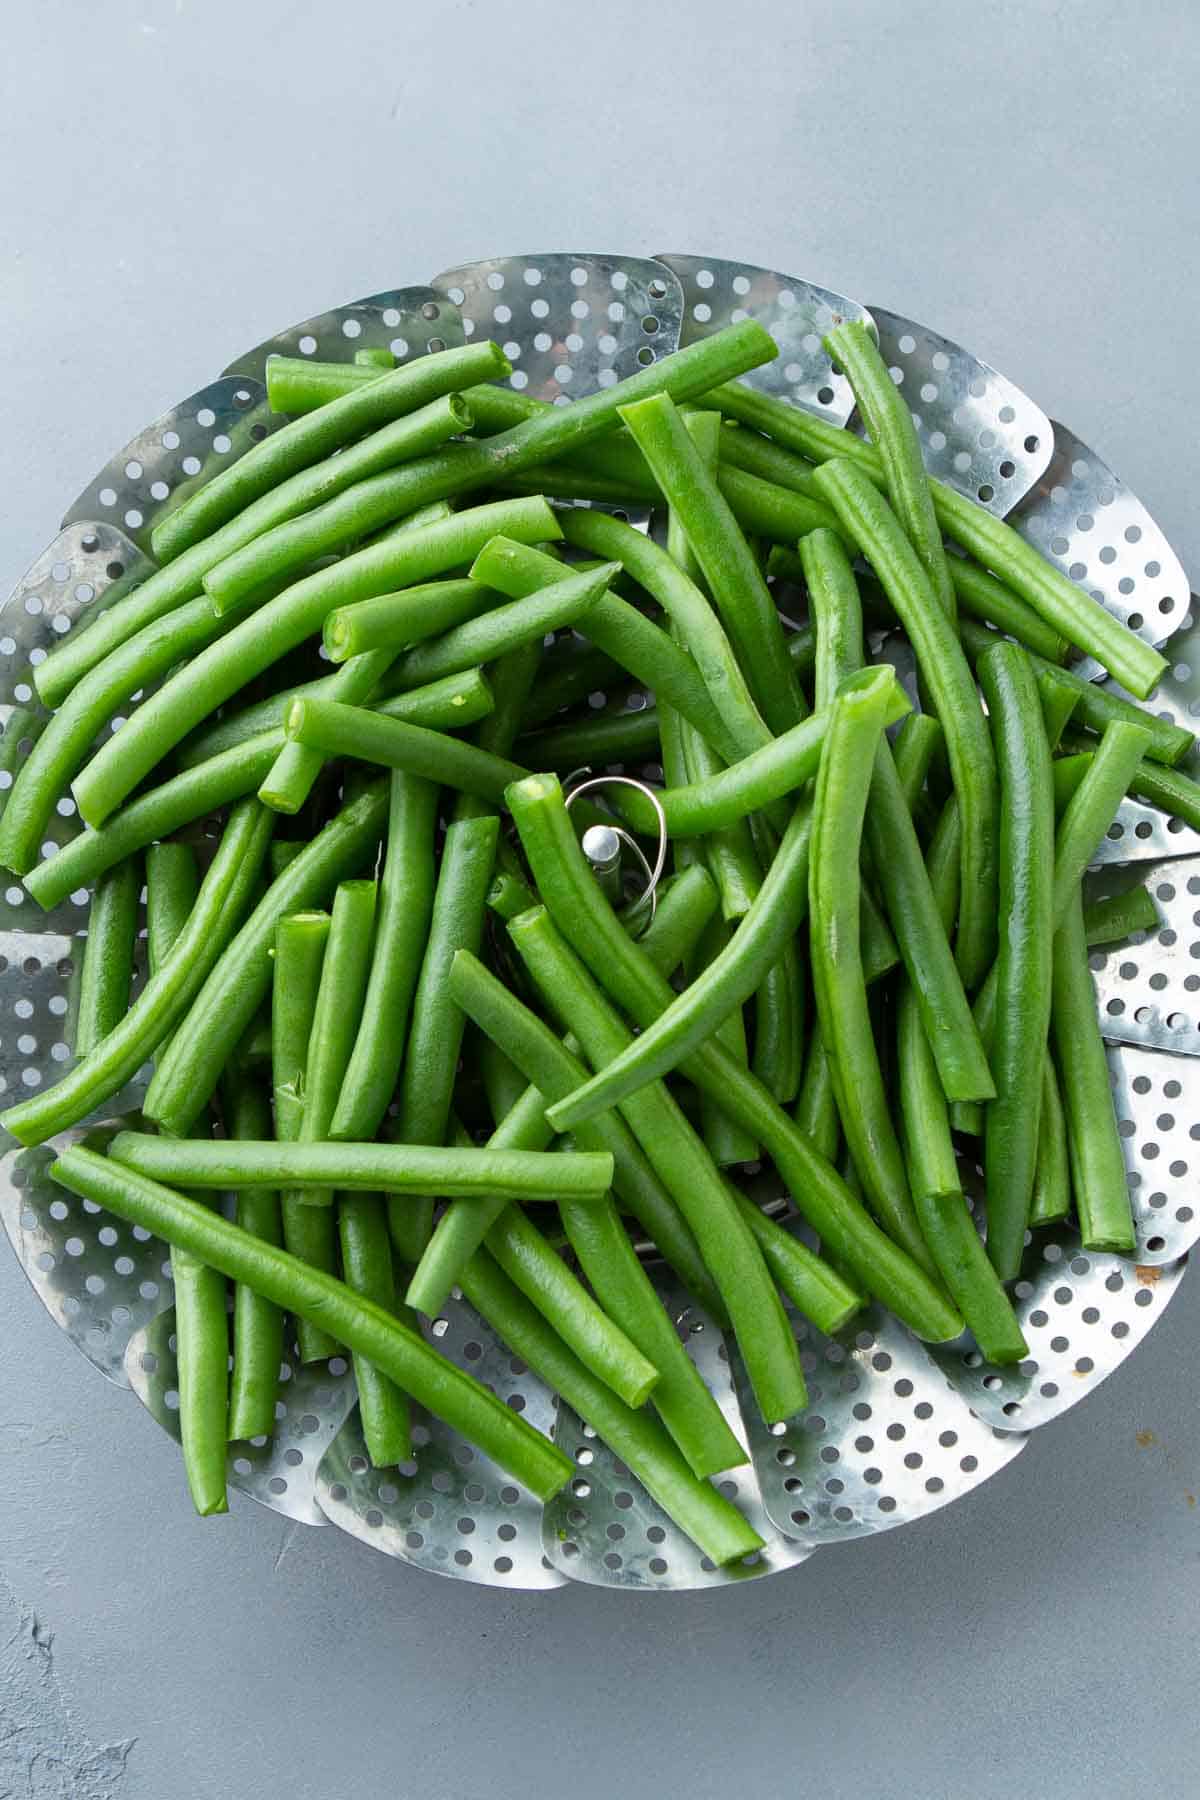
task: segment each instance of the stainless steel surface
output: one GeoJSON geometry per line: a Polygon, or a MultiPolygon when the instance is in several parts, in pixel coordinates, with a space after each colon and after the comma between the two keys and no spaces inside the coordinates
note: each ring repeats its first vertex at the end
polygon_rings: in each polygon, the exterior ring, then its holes
{"type": "MultiPolygon", "coordinates": [[[[505,1588],[544,1590],[561,1586],[563,1578],[550,1567],[542,1553],[540,1505],[483,1454],[428,1415],[418,1412],[413,1425],[414,1459],[396,1469],[374,1469],[368,1462],[356,1408],[325,1454],[317,1474],[317,1498],[326,1515],[335,1524],[373,1548],[436,1574],[505,1588]]],[[[428,1326],[427,1335],[450,1360],[488,1385],[534,1427],[549,1434],[554,1424],[554,1395],[497,1340],[491,1330],[456,1293],[428,1326]]]]}
{"type": "Polygon", "coordinates": [[[845,424],[854,408],[853,396],[845,377],[835,372],[822,344],[823,335],[843,318],[870,319],[863,305],[831,290],[780,272],[724,259],[662,252],[657,259],[671,270],[683,285],[684,305],[681,342],[687,344],[746,317],[756,317],[773,335],[781,350],[777,359],[749,373],[747,382],[773,396],[806,407],[833,423],[845,424]]]}
{"type": "Polygon", "coordinates": [[[267,359],[274,354],[307,357],[323,361],[352,361],[358,349],[389,349],[401,364],[433,351],[463,343],[463,328],[458,312],[431,287],[407,287],[372,295],[306,319],[236,357],[224,370],[225,376],[245,376],[265,384],[267,359]]]}
{"type": "MultiPolygon", "coordinates": [[[[317,1467],[355,1402],[354,1384],[344,1357],[307,1365],[299,1362],[293,1345],[281,1369],[274,1436],[229,1444],[227,1459],[228,1484],[273,1511],[305,1525],[323,1526],[329,1522],[317,1499],[317,1467]]],[[[136,1396],[175,1442],[180,1441],[174,1308],[166,1308],[132,1336],[125,1352],[125,1375],[136,1396]]]]}
{"type": "Polygon", "coordinates": [[[872,307],[881,352],[902,391],[919,432],[925,464],[930,473],[997,515],[1005,516],[1034,485],[1050,459],[1054,437],[1049,419],[1017,386],[986,363],[928,327],[893,312],[872,307]]]}
{"type": "MultiPolygon", "coordinates": [[[[544,1546],[537,1547],[537,1507],[433,1423],[411,1471],[363,1468],[349,1374],[296,1373],[281,1438],[233,1457],[234,1482],[291,1518],[312,1517],[313,1498],[347,1532],[422,1567],[503,1586],[553,1586],[562,1578],[644,1589],[723,1585],[794,1565],[818,1543],[888,1528],[943,1505],[1018,1454],[1026,1430],[1068,1409],[1133,1350],[1179,1284],[1190,1222],[1183,1174],[1164,1187],[1150,1143],[1180,1163],[1179,1125],[1164,1126],[1168,1075],[1141,1092],[1136,1073],[1118,1094],[1133,1129],[1126,1141],[1147,1262],[1085,1256],[1067,1232],[1032,1244],[1018,1299],[1031,1336],[1031,1361],[1016,1372],[990,1370],[967,1345],[922,1349],[891,1321],[869,1317],[870,1342],[805,1348],[816,1377],[810,1413],[775,1436],[747,1421],[756,1467],[734,1473],[738,1500],[765,1528],[769,1549],[751,1569],[709,1570],[581,1423],[561,1408],[555,1431],[588,1472],[546,1512],[544,1546]],[[1151,1139],[1143,1110],[1163,1096],[1151,1139]]],[[[344,357],[364,342],[390,342],[412,355],[456,339],[456,295],[466,313],[462,335],[501,327],[526,391],[561,402],[613,379],[732,316],[754,312],[780,333],[785,355],[756,378],[842,422],[850,413],[844,386],[822,364],[819,337],[837,311],[869,316],[851,301],[765,270],[677,257],[668,261],[572,256],[496,260],[447,272],[428,290],[393,290],[308,321],[240,358],[230,373],[146,429],[90,483],[64,531],[5,608],[0,705],[29,699],[29,669],[67,617],[132,577],[155,510],[184,483],[200,483],[272,425],[257,377],[271,348],[344,357]]],[[[118,1222],[86,1209],[52,1212],[43,1151],[10,1156],[1,1212],[21,1262],[51,1315],[114,1381],[132,1380],[151,1410],[170,1428],[170,1336],[164,1247],[146,1239],[134,1255],[118,1222]]],[[[1011,385],[940,337],[885,313],[881,332],[915,390],[929,456],[949,458],[947,477],[1003,511],[1044,451],[1037,412],[1011,385]]],[[[65,1063],[73,935],[86,920],[85,895],[43,920],[15,885],[6,893],[0,979],[0,1080],[35,1087],[65,1063]]],[[[1197,1031],[1189,933],[1200,897],[1200,863],[1174,862],[1154,871],[1155,889],[1175,937],[1108,951],[1099,970],[1102,1004],[1113,980],[1166,1015],[1166,1031],[1185,1038],[1197,1031]]],[[[457,1301],[447,1312],[443,1340],[535,1409],[551,1402],[457,1301]]],[[[703,1372],[738,1430],[743,1424],[721,1335],[671,1293],[703,1372]]],[[[1191,663],[1179,663],[1172,707],[1192,707],[1191,663]]],[[[137,1083],[103,1110],[113,1117],[137,1104],[137,1083]]],[[[48,837],[54,843],[78,828],[66,809],[48,837]]],[[[1037,519],[1037,489],[1020,513],[1037,519]]]]}
{"type": "MultiPolygon", "coordinates": [[[[1157,863],[1144,876],[1160,915],[1161,927],[1141,940],[1092,950],[1090,955],[1105,1036],[1112,1039],[1200,1057],[1200,859],[1185,858],[1157,863]]],[[[1200,1069],[1197,1065],[1193,1090],[1200,1099],[1200,1069]]]]}
{"type": "MultiPolygon", "coordinates": [[[[764,1548],[738,1564],[718,1569],[672,1522],[629,1471],[571,1409],[559,1401],[555,1438],[578,1467],[572,1482],[545,1508],[544,1543],[548,1557],[565,1576],[594,1585],[644,1591],[667,1591],[722,1586],[775,1573],[804,1561],[810,1550],[775,1527],[766,1511],[753,1464],[748,1463],[716,1478],[717,1489],[736,1504],[764,1540],[764,1548]]],[[[729,1354],[723,1335],[668,1275],[660,1275],[656,1284],[688,1350],[736,1436],[745,1444],[746,1430],[732,1382],[729,1354]]]]}

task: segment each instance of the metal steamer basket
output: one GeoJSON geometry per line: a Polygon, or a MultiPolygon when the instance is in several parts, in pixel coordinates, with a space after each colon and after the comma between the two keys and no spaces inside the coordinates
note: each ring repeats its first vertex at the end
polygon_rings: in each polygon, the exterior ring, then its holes
{"type": "MultiPolygon", "coordinates": [[[[1106,890],[1148,873],[1162,928],[1092,958],[1139,1235],[1136,1260],[1083,1251],[1073,1231],[1053,1226],[1031,1240],[1014,1298],[1032,1354],[1016,1369],[990,1367],[968,1339],[930,1349],[876,1307],[833,1340],[795,1319],[811,1396],[807,1413],[768,1430],[755,1412],[735,1348],[659,1267],[653,1272],[690,1353],[752,1457],[720,1484],[752,1518],[767,1547],[745,1565],[719,1571],[700,1555],[593,1433],[508,1351],[458,1296],[425,1328],[441,1350],[560,1442],[577,1463],[574,1481],[545,1509],[436,1419],[418,1421],[411,1464],[377,1471],[366,1460],[347,1362],[283,1366],[273,1438],[229,1446],[229,1484],[272,1509],[315,1526],[332,1524],[397,1559],[455,1578],[513,1588],[553,1588],[569,1580],[640,1590],[710,1587],[759,1578],[805,1560],[818,1547],[904,1524],[959,1497],[1021,1453],[1031,1431],[1086,1398],[1151,1329],[1179,1285],[1194,1238],[1200,1044],[1200,838],[1177,821],[1131,801],[1122,808],[1090,878],[1106,890]]],[[[513,364],[512,386],[560,404],[617,380],[730,321],[757,316],[780,343],[780,357],[748,380],[853,431],[853,397],[821,347],[834,316],[870,319],[916,420],[930,471],[1001,516],[1151,643],[1172,642],[1172,666],[1154,701],[1161,713],[1191,727],[1200,712],[1200,641],[1184,571],[1152,518],[1104,461],[988,365],[919,323],[774,271],[681,254],[649,258],[558,253],[481,261],[446,272],[428,284],[371,295],[294,326],[235,359],[221,375],[147,427],[86,485],[54,539],[7,601],[0,626],[1,788],[8,785],[40,722],[30,671],[57,637],[149,572],[149,530],[157,514],[284,421],[267,409],[264,362],[274,352],[347,360],[364,346],[387,346],[402,362],[482,334],[498,339],[513,364]]],[[[50,1145],[6,1154],[0,1179],[0,1217],[34,1292],[84,1356],[178,1436],[169,1266],[166,1245],[49,1183],[50,1145]]],[[[81,890],[45,915],[15,882],[0,892],[0,1088],[11,1097],[56,1079],[67,1064],[79,940],[87,925],[89,894],[81,890]]],[[[80,828],[69,795],[62,795],[43,852],[49,855],[80,828]]],[[[103,1110],[108,1119],[138,1108],[146,1070],[103,1110]]],[[[779,1184],[766,1171],[749,1179],[758,1199],[779,1203],[779,1184]]]]}

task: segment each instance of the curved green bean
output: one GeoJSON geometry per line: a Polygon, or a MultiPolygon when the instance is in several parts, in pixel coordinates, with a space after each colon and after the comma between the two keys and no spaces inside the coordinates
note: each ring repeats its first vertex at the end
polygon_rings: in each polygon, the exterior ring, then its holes
{"type": "Polygon", "coordinates": [[[892,379],[870,331],[861,320],[844,320],[824,337],[825,348],[847,376],[871,439],[877,449],[889,499],[924,570],[939,604],[952,620],[956,617],[956,599],[918,437],[909,405],[892,379]]]}
{"type": "Polygon", "coordinates": [[[220,1075],[267,993],[271,980],[271,955],[277,923],[288,914],[322,904],[331,896],[340,880],[357,872],[378,843],[386,819],[387,795],[385,783],[374,783],[339,812],[272,883],[236,936],[219,946],[220,956],[206,961],[203,980],[187,1014],[185,1029],[178,1033],[156,1070],[145,1100],[144,1112],[164,1129],[184,1133],[214,1090],[220,1075]]]}
{"type": "Polygon", "coordinates": [[[922,675],[945,734],[947,751],[962,810],[962,869],[956,955],[964,986],[973,990],[990,963],[996,923],[995,866],[996,779],[994,754],[976,690],[953,624],[936,601],[919,560],[887,504],[863,472],[847,460],[825,463],[815,478],[841,516],[849,520],[910,637],[922,675]]]}
{"type": "MultiPolygon", "coordinates": [[[[935,1342],[953,1338],[962,1330],[962,1320],[926,1273],[880,1230],[824,1158],[820,1156],[756,1078],[711,1040],[686,1059],[680,1072],[711,1094],[762,1143],[800,1210],[818,1232],[831,1254],[920,1336],[935,1342]]],[[[675,997],[672,988],[636,944],[632,942],[600,892],[580,849],[557,782],[534,776],[509,792],[509,804],[541,896],[606,988],[641,1028],[649,1025],[675,997]]]]}
{"type": "Polygon", "coordinates": [[[620,565],[606,564],[585,574],[564,574],[560,580],[523,599],[496,606],[476,618],[406,653],[397,664],[395,673],[399,684],[417,686],[491,661],[531,641],[539,645],[549,633],[589,618],[592,608],[605,594],[620,565]]]}
{"type": "Polygon", "coordinates": [[[294,474],[392,420],[475,383],[506,376],[512,369],[498,345],[484,339],[477,343],[446,350],[408,363],[302,418],[297,419],[248,448],[241,457],[161,516],[150,533],[153,552],[159,562],[168,562],[226,523],[232,516],[294,474]]]}
{"type": "Polygon", "coordinates": [[[52,1167],[53,1178],[69,1189],[199,1257],[232,1278],[244,1282],[282,1308],[322,1323],[353,1351],[359,1351],[415,1399],[472,1442],[543,1501],[552,1497],[572,1475],[570,1460],[479,1383],[440,1356],[417,1335],[372,1302],[351,1292],[341,1282],[297,1262],[288,1253],[253,1237],[214,1212],[79,1145],[66,1150],[52,1167]]]}
{"type": "MultiPolygon", "coordinates": [[[[345,1282],[355,1294],[364,1296],[390,1314],[397,1312],[395,1284],[385,1205],[377,1193],[340,1194],[337,1205],[338,1236],[345,1282]]],[[[411,1416],[407,1397],[389,1376],[359,1352],[352,1353],[363,1439],[373,1467],[387,1467],[408,1461],[412,1454],[411,1416]]],[[[415,1331],[417,1322],[411,1316],[404,1321],[415,1331]]]]}
{"type": "Polygon", "coordinates": [[[765,1216],[752,1200],[731,1184],[731,1192],[757,1241],[771,1274],[793,1305],[821,1331],[831,1336],[842,1329],[864,1304],[863,1296],[778,1222],[765,1216]]]}
{"type": "Polygon", "coordinates": [[[864,666],[865,658],[861,599],[851,563],[841,539],[831,530],[818,528],[800,541],[799,554],[816,631],[816,654],[814,670],[814,701],[818,710],[831,706],[844,679],[864,666]]]}
{"type": "MultiPolygon", "coordinates": [[[[25,1145],[37,1144],[77,1123],[130,1079],[178,1024],[238,927],[255,890],[271,832],[271,817],[253,800],[242,804],[231,816],[185,928],[168,957],[143,988],[123,1018],[89,1057],[75,1066],[62,1081],[6,1110],[0,1123],[25,1145]]],[[[208,1095],[199,1097],[186,1122],[192,1123],[208,1095]]]]}
{"type": "Polygon", "coordinates": [[[1053,918],[1060,921],[1115,817],[1118,808],[1132,784],[1150,742],[1150,733],[1139,726],[1117,721],[1109,724],[1078,788],[1068,802],[1055,834],[1053,876],[1053,918]]]}
{"type": "MultiPolygon", "coordinates": [[[[753,1236],[731,1200],[727,1188],[703,1146],[664,1087],[656,1083],[622,1103],[628,1125],[690,1225],[702,1255],[728,1311],[758,1404],[767,1422],[791,1416],[806,1404],[806,1391],[795,1342],[753,1236]]],[[[542,992],[579,1037],[590,1060],[604,1062],[629,1042],[629,1032],[555,929],[543,907],[509,922],[509,934],[542,992]]]]}
{"type": "MultiPolygon", "coordinates": [[[[236,1441],[274,1434],[276,1423],[275,1408],[284,1350],[284,1316],[280,1308],[243,1282],[235,1284],[233,1318],[233,1359],[230,1380],[228,1437],[236,1441]]],[[[235,1138],[267,1138],[271,1132],[271,1110],[264,1087],[241,1072],[227,1075],[223,1091],[223,1114],[226,1134],[235,1138]]],[[[240,1229],[274,1247],[283,1243],[279,1195],[271,1189],[245,1189],[237,1193],[235,1218],[240,1229]]]]}
{"type": "Polygon", "coordinates": [[[1054,821],[1049,752],[1034,678],[1024,655],[1015,645],[999,644],[980,659],[979,674],[991,717],[1000,777],[1000,938],[996,969],[996,1009],[989,1050],[997,1091],[984,1116],[989,1256],[1001,1280],[1013,1280],[1019,1271],[1036,1167],[1038,1117],[1041,1101],[1043,1057],[1050,1019],[1051,951],[1054,927],[1054,821]]]}
{"type": "Polygon", "coordinates": [[[992,626],[1056,666],[1063,662],[1070,647],[1065,639],[1030,607],[992,574],[967,558],[950,556],[947,562],[957,601],[963,613],[980,622],[992,626]]]}
{"type": "Polygon", "coordinates": [[[330,661],[337,665],[371,651],[390,650],[393,656],[416,642],[452,629],[476,617],[496,604],[499,597],[480,583],[467,577],[441,580],[378,595],[332,610],[323,625],[323,644],[330,661]]]}
{"type": "MultiPolygon", "coordinates": [[[[327,912],[302,911],[279,919],[272,948],[271,1063],[276,1138],[283,1144],[299,1141],[303,1127],[308,1060],[318,997],[332,922],[327,912]]],[[[335,1273],[336,1249],[332,1215],[325,1207],[308,1208],[303,1193],[284,1193],[280,1199],[282,1240],[290,1254],[312,1267],[335,1273]]],[[[335,1355],[339,1346],[329,1335],[311,1322],[300,1320],[297,1329],[301,1362],[315,1361],[335,1355]]]]}
{"type": "Polygon", "coordinates": [[[85,1058],[116,1026],[128,1011],[132,977],[142,874],[138,860],[131,859],[120,864],[99,880],[93,895],[82,953],[82,964],[74,1029],[75,1056],[85,1058]]]}
{"type": "Polygon", "coordinates": [[[1041,1112],[1039,1118],[1037,1159],[1029,1219],[1032,1227],[1060,1221],[1069,1215],[1071,1203],[1070,1169],[1065,1116],[1053,1062],[1048,1052],[1043,1060],[1041,1112]]]}

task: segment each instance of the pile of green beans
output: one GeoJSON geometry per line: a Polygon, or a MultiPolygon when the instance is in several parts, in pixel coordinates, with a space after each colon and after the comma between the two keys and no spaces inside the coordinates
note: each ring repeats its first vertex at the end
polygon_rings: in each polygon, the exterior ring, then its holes
{"type": "Polygon", "coordinates": [[[74,1064],[2,1115],[19,1142],[34,1146],[83,1122],[149,1062],[154,1071],[137,1126],[65,1151],[54,1170],[62,1185],[167,1241],[175,1277],[183,1446],[197,1511],[224,1510],[227,1442],[273,1431],[281,1360],[351,1357],[368,1457],[381,1468],[413,1457],[412,1403],[430,1408],[543,1499],[569,1479],[567,1459],[420,1335],[459,1288],[512,1350],[561,1393],[715,1563],[759,1549],[758,1535],[708,1478],[747,1461],[747,1446],[702,1384],[646,1269],[647,1242],[730,1341],[769,1426],[801,1414],[809,1402],[789,1307],[833,1335],[878,1301],[927,1342],[973,1336],[993,1363],[1027,1354],[1011,1291],[1033,1232],[1074,1213],[1085,1247],[1127,1253],[1135,1237],[1086,951],[1157,923],[1144,889],[1089,908],[1083,877],[1126,792],[1200,823],[1200,788],[1178,770],[1191,734],[1061,666],[1083,650],[1145,697],[1163,661],[991,515],[926,477],[914,426],[866,327],[840,324],[826,345],[855,390],[865,441],[739,382],[776,347],[746,320],[564,409],[514,393],[496,345],[335,365],[273,358],[269,393],[288,422],[160,516],[150,538],[160,568],[38,666],[37,692],[57,713],[15,717],[0,856],[43,908],[93,888],[74,992],[74,1064]],[[914,711],[889,665],[870,666],[863,620],[908,634],[925,707],[914,711]],[[68,786],[87,829],[60,850],[40,841],[68,786]],[[615,827],[620,863],[598,876],[581,842],[597,822],[615,827]],[[753,1202],[766,1163],[794,1209],[782,1223],[753,1202]],[[661,533],[567,500],[659,508],[661,533]],[[633,776],[568,810],[570,776],[633,776]],[[962,1170],[983,1155],[983,1231],[967,1202],[962,1170]],[[139,983],[139,909],[144,882],[149,970],[139,983]],[[638,902],[657,857],[657,894],[638,902]]]}

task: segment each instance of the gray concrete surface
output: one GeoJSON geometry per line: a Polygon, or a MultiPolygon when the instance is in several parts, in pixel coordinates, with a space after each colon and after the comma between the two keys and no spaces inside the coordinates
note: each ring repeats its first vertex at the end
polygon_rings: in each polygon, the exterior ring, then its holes
{"type": "MultiPolygon", "coordinates": [[[[773,264],[912,313],[981,352],[1106,454],[1151,507],[1195,575],[1200,560],[1194,493],[1198,383],[1192,318],[1200,270],[1195,177],[1199,16],[1189,0],[1081,3],[811,0],[672,6],[453,3],[303,5],[277,0],[50,0],[6,11],[0,86],[0,343],[4,344],[0,567],[7,585],[52,536],[62,506],[115,446],[240,349],[295,316],[492,251],[556,248],[698,249],[773,264]]],[[[1196,1792],[1200,1431],[1195,1400],[1198,1295],[1190,1284],[1135,1359],[986,1488],[920,1525],[821,1554],[789,1576],[733,1591],[642,1600],[579,1588],[541,1598],[511,1597],[397,1568],[337,1533],[298,1530],[247,1502],[216,1523],[191,1518],[174,1449],[129,1397],[105,1385],[45,1318],[6,1251],[0,1255],[0,1793],[46,1800],[204,1800],[392,1794],[429,1800],[620,1796],[872,1795],[873,1800],[1186,1796],[1196,1792]]]]}

